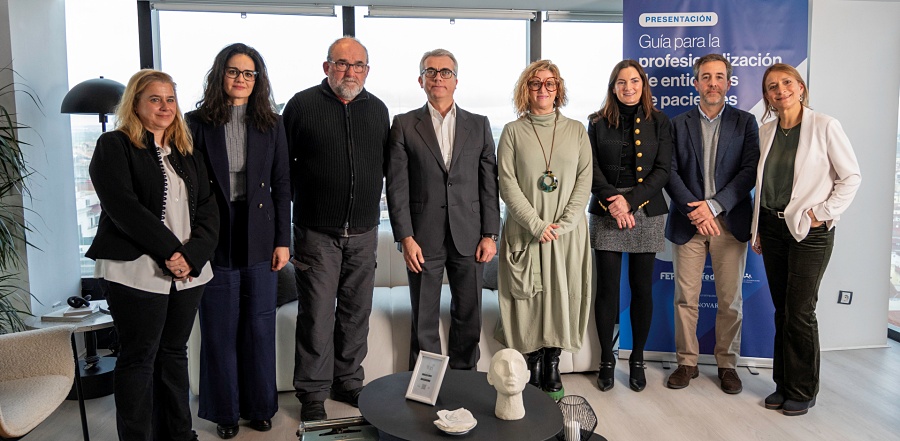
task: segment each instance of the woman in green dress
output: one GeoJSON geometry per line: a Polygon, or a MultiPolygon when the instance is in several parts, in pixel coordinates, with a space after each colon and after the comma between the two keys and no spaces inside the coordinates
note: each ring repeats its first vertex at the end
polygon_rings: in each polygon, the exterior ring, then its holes
{"type": "Polygon", "coordinates": [[[540,60],[530,64],[520,76],[515,86],[514,99],[518,119],[505,125],[498,145],[498,159],[500,194],[506,205],[501,238],[498,282],[501,319],[495,337],[502,343],[525,354],[531,374],[530,383],[552,394],[562,394],[562,385],[558,368],[560,351],[577,352],[581,347],[589,317],[592,264],[585,208],[589,199],[592,180],[592,153],[585,127],[582,123],[563,116],[559,110],[567,101],[564,81],[557,66],[548,60],[540,60]]]}

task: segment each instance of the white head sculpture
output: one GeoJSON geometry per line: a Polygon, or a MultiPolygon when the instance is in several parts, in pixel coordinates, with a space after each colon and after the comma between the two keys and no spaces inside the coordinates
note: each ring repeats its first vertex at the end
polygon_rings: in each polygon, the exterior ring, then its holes
{"type": "Polygon", "coordinates": [[[490,368],[487,374],[488,381],[497,391],[497,399],[495,409],[495,415],[499,418],[505,420],[517,420],[523,418],[525,414],[522,393],[528,382],[530,374],[525,360],[521,353],[512,349],[504,349],[497,352],[492,358],[490,368]]]}

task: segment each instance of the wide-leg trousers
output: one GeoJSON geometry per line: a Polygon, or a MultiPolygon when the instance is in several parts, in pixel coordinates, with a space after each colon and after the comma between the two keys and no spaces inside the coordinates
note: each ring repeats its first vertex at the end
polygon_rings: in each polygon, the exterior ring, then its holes
{"type": "Polygon", "coordinates": [[[200,307],[201,348],[198,416],[218,424],[229,425],[237,424],[240,418],[255,420],[271,419],[278,410],[275,359],[275,318],[277,287],[277,273],[271,270],[271,262],[264,261],[242,268],[229,268],[213,266],[214,277],[207,285],[200,307]]]}
{"type": "Polygon", "coordinates": [[[811,401],[819,391],[820,350],[817,320],[815,311],[820,283],[831,256],[835,232],[824,225],[810,229],[808,235],[798,243],[790,233],[784,220],[767,213],[761,213],[759,220],[759,234],[763,260],[770,290],[775,309],[775,329],[773,371],[773,379],[778,390],[782,391],[786,399],[797,401],[811,401]]]}
{"type": "Polygon", "coordinates": [[[114,391],[118,436],[121,441],[186,441],[195,439],[189,402],[189,384],[187,364],[187,342],[204,288],[200,286],[179,291],[173,287],[168,295],[143,291],[110,281],[107,299],[121,345],[115,369],[114,391]]]}

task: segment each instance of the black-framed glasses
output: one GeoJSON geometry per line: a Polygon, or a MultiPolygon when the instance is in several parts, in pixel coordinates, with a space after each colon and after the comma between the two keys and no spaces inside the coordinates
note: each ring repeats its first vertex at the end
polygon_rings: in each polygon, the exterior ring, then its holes
{"type": "Polygon", "coordinates": [[[354,73],[362,73],[368,68],[368,64],[360,63],[351,64],[344,61],[338,61],[327,61],[331,63],[338,72],[344,72],[352,67],[354,73]]]}
{"type": "Polygon", "coordinates": [[[559,80],[555,77],[551,77],[547,78],[543,81],[536,77],[535,77],[527,81],[527,86],[529,90],[534,91],[539,91],[543,85],[548,92],[553,92],[557,90],[559,84],[559,80]]]}
{"type": "Polygon", "coordinates": [[[439,70],[434,68],[426,68],[420,72],[420,75],[423,75],[427,78],[434,79],[439,73],[441,78],[445,79],[449,79],[456,75],[454,71],[447,68],[443,68],[439,70]]]}
{"type": "Polygon", "coordinates": [[[225,68],[225,74],[227,78],[236,79],[240,75],[242,75],[244,80],[249,81],[255,81],[258,75],[257,71],[246,70],[242,71],[236,68],[230,67],[225,68]]]}

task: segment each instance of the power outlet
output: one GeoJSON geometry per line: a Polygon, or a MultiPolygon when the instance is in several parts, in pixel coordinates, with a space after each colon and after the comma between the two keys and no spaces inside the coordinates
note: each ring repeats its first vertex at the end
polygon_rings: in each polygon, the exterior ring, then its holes
{"type": "Polygon", "coordinates": [[[839,291],[838,303],[840,304],[849,305],[851,304],[853,295],[853,292],[849,291],[845,291],[841,290],[843,291],[839,291]]]}

